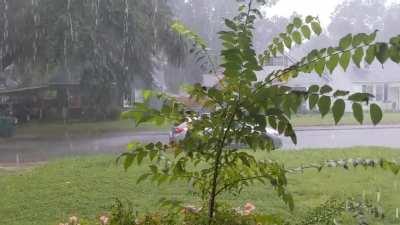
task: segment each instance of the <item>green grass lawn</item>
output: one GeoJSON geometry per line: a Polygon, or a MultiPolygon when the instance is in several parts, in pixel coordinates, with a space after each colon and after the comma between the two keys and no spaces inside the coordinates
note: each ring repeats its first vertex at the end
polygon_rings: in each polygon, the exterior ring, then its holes
{"type": "MultiPolygon", "coordinates": [[[[320,114],[312,113],[314,114],[302,114],[304,115],[299,114],[292,117],[292,121],[295,126],[323,126],[334,125],[334,120],[332,114],[328,114],[327,116],[322,119],[320,114]]],[[[400,124],[400,113],[385,112],[383,118],[382,122],[379,124],[400,124]]],[[[358,125],[358,123],[354,118],[352,114],[353,113],[346,113],[343,117],[339,125],[358,125]]],[[[370,117],[370,116],[367,112],[364,116],[364,124],[372,124],[370,117]]]]}
{"type": "MultiPolygon", "coordinates": [[[[183,200],[189,203],[194,203],[198,201],[187,189],[188,185],[180,183],[160,186],[145,182],[137,185],[135,181],[145,168],[134,167],[125,173],[120,166],[115,166],[115,156],[91,156],[54,161],[42,166],[32,169],[25,169],[21,171],[0,171],[0,185],[1,189],[0,202],[0,224],[15,225],[45,225],[56,224],[72,214],[76,214],[87,219],[94,219],[98,215],[107,211],[115,198],[130,200],[139,211],[144,212],[153,209],[158,209],[157,204],[159,199],[163,197],[183,200]]],[[[283,214],[293,219],[311,207],[315,206],[332,197],[343,198],[353,196],[361,196],[363,192],[373,199],[379,189],[382,193],[382,203],[386,210],[386,218],[384,222],[375,224],[400,224],[394,221],[395,208],[400,206],[400,177],[379,169],[369,169],[357,168],[350,171],[339,169],[326,169],[321,172],[313,171],[308,171],[303,174],[289,175],[289,188],[295,198],[296,208],[293,213],[289,213],[286,207],[275,195],[269,186],[257,185],[243,192],[239,197],[226,195],[224,200],[234,205],[241,205],[248,201],[253,202],[259,211],[263,212],[283,214]]],[[[267,157],[285,162],[290,167],[313,162],[319,162],[328,159],[337,159],[363,157],[373,158],[400,159],[400,150],[392,150],[381,148],[353,148],[351,149],[292,151],[258,154],[259,159],[267,157]]]]}
{"type": "MultiPolygon", "coordinates": [[[[65,124],[61,122],[32,122],[18,126],[17,129],[17,135],[23,135],[34,136],[39,138],[60,137],[67,135],[74,136],[91,136],[100,135],[106,133],[131,132],[140,131],[167,131],[171,126],[167,124],[160,127],[150,123],[141,124],[139,127],[135,127],[133,120],[117,120],[115,121],[91,122],[78,122],[65,124]]],[[[333,125],[334,121],[331,114],[328,114],[323,120],[319,114],[307,114],[303,115],[292,116],[292,121],[295,126],[320,126],[333,125]]],[[[385,113],[381,124],[400,124],[400,113],[385,113]]],[[[339,125],[354,125],[357,124],[351,113],[346,113],[339,125]]],[[[365,114],[365,124],[371,124],[369,115],[365,114]]]]}
{"type": "Polygon", "coordinates": [[[63,136],[67,134],[73,136],[83,136],[81,135],[92,136],[106,133],[127,132],[142,131],[167,130],[169,127],[169,125],[165,125],[160,127],[154,124],[150,123],[142,124],[137,128],[132,120],[118,120],[114,121],[90,122],[79,122],[69,123],[65,124],[61,122],[33,122],[27,123],[17,127],[17,135],[32,135],[40,137],[52,137],[63,136]]]}

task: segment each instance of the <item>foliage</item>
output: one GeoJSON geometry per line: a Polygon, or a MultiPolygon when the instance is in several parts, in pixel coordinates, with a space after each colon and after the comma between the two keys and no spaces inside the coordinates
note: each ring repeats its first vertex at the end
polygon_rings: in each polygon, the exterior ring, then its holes
{"type": "MultiPolygon", "coordinates": [[[[332,111],[337,124],[345,113],[345,100],[352,102],[354,108],[359,108],[363,102],[368,105],[372,95],[364,93],[351,93],[341,90],[334,90],[328,86],[312,86],[306,91],[297,91],[283,85],[282,83],[303,73],[307,74],[314,72],[321,75],[324,70],[332,72],[340,66],[345,71],[352,60],[357,65],[363,60],[370,65],[375,59],[383,64],[390,59],[395,62],[400,62],[400,36],[392,38],[389,43],[375,42],[376,32],[369,34],[362,33],[354,35],[350,34],[341,39],[337,47],[329,47],[312,51],[296,63],[286,68],[274,71],[263,81],[257,81],[256,72],[262,71],[263,66],[276,56],[284,54],[286,50],[301,44],[312,35],[320,35],[322,30],[317,18],[309,16],[304,19],[296,17],[287,27],[286,32],[279,34],[262,54],[257,54],[253,48],[253,25],[259,13],[250,0],[248,4],[243,4],[239,9],[239,13],[233,20],[225,19],[226,30],[219,32],[223,47],[221,51],[223,75],[218,87],[207,88],[196,84],[189,92],[190,96],[207,108],[213,109],[210,116],[199,119],[195,118],[195,113],[186,110],[184,105],[167,96],[148,92],[147,97],[159,97],[164,103],[160,110],[148,108],[145,103],[136,106],[136,110],[127,114],[136,120],[138,124],[149,121],[162,122],[166,120],[180,121],[185,116],[194,118],[190,130],[184,140],[173,146],[160,144],[130,145],[130,152],[123,153],[125,170],[135,163],[139,164],[146,158],[151,161],[150,171],[139,178],[139,182],[147,178],[159,183],[170,182],[177,180],[185,180],[192,183],[208,209],[208,224],[214,224],[217,197],[223,192],[238,193],[245,188],[257,182],[265,184],[270,183],[277,194],[292,210],[294,206],[293,197],[287,190],[287,171],[281,163],[270,161],[260,161],[247,152],[231,147],[231,143],[244,143],[254,151],[269,151],[273,149],[271,140],[265,138],[262,134],[267,126],[277,129],[279,133],[292,139],[293,143],[297,144],[297,137],[290,121],[291,115],[297,112],[302,103],[308,99],[311,108],[317,107],[323,117],[332,111]],[[174,157],[169,157],[166,153],[170,148],[175,152],[174,157]]],[[[191,41],[207,55],[205,43],[195,34],[181,24],[175,24],[175,30],[191,41]]],[[[370,104],[370,113],[372,122],[377,125],[382,119],[381,109],[375,104],[370,104]]],[[[356,109],[353,116],[359,121],[363,121],[356,109]]],[[[216,68],[209,61],[210,69],[218,76],[216,68]]],[[[199,56],[206,60],[206,56],[199,56]]]]}
{"type": "MultiPolygon", "coordinates": [[[[0,218],[0,224],[15,225],[22,225],[29,224],[33,225],[54,224],[61,221],[68,221],[68,215],[75,215],[96,222],[101,215],[109,215],[109,208],[117,198],[132,202],[133,209],[141,213],[159,211],[166,213],[166,208],[159,209],[159,202],[160,198],[179,200],[184,203],[183,206],[193,205],[199,207],[202,205],[197,196],[193,194],[189,184],[184,181],[164,184],[160,186],[155,185],[148,181],[138,184],[131,183],[147,172],[149,164],[146,160],[142,166],[136,167],[125,173],[114,163],[115,155],[84,156],[52,161],[34,168],[24,168],[16,170],[0,170],[0,185],[4,189],[1,197],[0,214],[7,215],[0,218]]],[[[381,191],[381,200],[380,204],[385,211],[385,218],[381,224],[390,225],[398,224],[398,220],[394,220],[395,210],[400,199],[396,185],[400,184],[400,177],[382,170],[360,166],[345,172],[342,168],[327,168],[319,172],[315,169],[304,169],[304,172],[288,173],[289,189],[294,195],[296,206],[294,211],[290,212],[275,194],[269,185],[254,185],[245,190],[239,195],[224,194],[220,199],[233,207],[242,206],[250,200],[256,207],[255,214],[272,214],[279,215],[291,222],[296,222],[310,209],[318,206],[332,196],[342,201],[352,197],[361,197],[365,195],[368,199],[375,199],[377,190],[381,191]]],[[[373,159],[378,158],[395,159],[400,163],[400,153],[399,149],[357,147],[342,149],[314,149],[298,151],[275,151],[268,154],[262,152],[256,153],[255,157],[259,160],[267,158],[280,162],[285,162],[286,168],[298,168],[302,165],[323,164],[330,159],[373,159]]]]}
{"type": "Polygon", "coordinates": [[[377,206],[366,200],[360,201],[354,200],[352,199],[344,201],[340,201],[333,199],[327,201],[321,205],[311,210],[297,223],[294,225],[334,225],[341,224],[340,220],[340,216],[345,213],[351,213],[356,220],[358,225],[368,225],[366,216],[371,215],[377,218],[385,217],[379,210],[377,206]]]}
{"type": "MultiPolygon", "coordinates": [[[[345,109],[344,100],[351,102],[354,108],[363,110],[361,104],[369,105],[372,95],[365,93],[352,93],[327,86],[312,86],[306,91],[298,91],[284,85],[285,82],[301,74],[309,74],[314,72],[321,75],[326,69],[332,72],[340,67],[346,71],[352,60],[357,65],[362,61],[371,64],[375,59],[382,64],[389,60],[398,63],[400,58],[400,36],[394,37],[388,42],[375,42],[376,32],[369,34],[362,33],[343,37],[336,46],[313,50],[298,62],[288,67],[271,72],[265,80],[259,81],[255,72],[262,72],[263,66],[273,58],[283,54],[295,45],[300,45],[312,36],[320,35],[322,30],[317,18],[309,16],[304,19],[297,17],[287,27],[286,31],[276,37],[263,53],[257,54],[253,47],[253,30],[259,11],[253,7],[253,0],[240,6],[238,15],[232,19],[225,19],[226,30],[219,32],[223,47],[221,51],[222,62],[218,67],[223,69],[223,76],[218,86],[209,88],[195,85],[188,91],[192,99],[196,100],[205,108],[212,109],[210,116],[197,118],[196,113],[186,109],[184,105],[163,94],[146,92],[147,99],[154,97],[160,98],[164,103],[160,110],[149,108],[146,103],[137,105],[138,110],[125,114],[139,123],[153,121],[160,123],[168,120],[179,121],[186,117],[192,117],[190,130],[183,141],[173,145],[165,145],[161,143],[153,143],[144,145],[136,144],[130,146],[131,151],[123,154],[125,170],[134,164],[141,164],[145,158],[150,161],[149,172],[139,178],[139,182],[148,178],[158,183],[171,182],[178,180],[184,180],[192,183],[207,209],[207,224],[215,224],[217,200],[223,192],[239,193],[245,188],[256,183],[271,184],[279,197],[293,210],[294,204],[292,195],[287,191],[287,171],[282,163],[266,160],[260,161],[247,151],[242,151],[233,147],[231,143],[242,143],[248,145],[252,151],[272,151],[272,140],[265,139],[263,133],[266,127],[277,129],[279,133],[292,139],[293,143],[297,144],[297,137],[290,120],[291,116],[297,112],[302,103],[308,100],[311,109],[317,107],[322,117],[332,111],[337,124],[343,116],[345,109]],[[173,157],[166,153],[171,150],[175,153],[173,157]]],[[[205,55],[199,55],[200,61],[205,60],[210,69],[218,78],[217,69],[207,56],[207,49],[203,41],[195,34],[181,24],[175,24],[175,30],[188,39],[205,55]]],[[[382,118],[381,108],[374,104],[370,104],[370,115],[373,123],[378,124],[382,118]]],[[[362,121],[359,110],[355,110],[354,115],[357,120],[362,121]]]]}
{"type": "MultiPolygon", "coordinates": [[[[294,222],[285,221],[285,220],[276,215],[264,215],[254,212],[255,206],[250,203],[246,203],[243,210],[241,207],[237,208],[233,208],[226,205],[222,205],[217,208],[217,213],[214,219],[214,224],[225,225],[254,225],[263,224],[286,225],[336,225],[342,223],[343,214],[351,214],[355,221],[360,225],[369,225],[368,216],[372,216],[376,218],[385,218],[382,210],[367,200],[359,201],[352,199],[341,201],[332,199],[325,202],[321,205],[310,210],[303,215],[294,222]]],[[[208,218],[207,212],[203,209],[192,206],[185,206],[181,205],[176,202],[170,202],[172,208],[177,211],[171,210],[164,212],[149,213],[141,215],[134,211],[130,202],[124,203],[117,199],[113,206],[109,217],[104,215],[99,218],[101,225],[174,225],[179,224],[192,225],[207,224],[208,218]]],[[[69,220],[65,225],[96,224],[95,222],[85,221],[75,216],[71,216],[69,220]]]]}
{"type": "Polygon", "coordinates": [[[118,199],[117,198],[114,204],[111,209],[111,214],[110,225],[134,225],[137,217],[137,214],[134,210],[131,203],[129,203],[125,204],[118,199]]]}
{"type": "Polygon", "coordinates": [[[5,35],[0,39],[1,61],[1,70],[13,64],[17,69],[15,80],[22,86],[27,86],[50,82],[65,82],[82,81],[83,88],[89,92],[89,99],[99,100],[99,104],[95,101],[88,101],[89,106],[103,108],[110,104],[110,91],[118,91],[121,96],[128,92],[132,85],[138,86],[143,85],[150,89],[154,81],[152,76],[157,61],[167,61],[178,66],[185,55],[183,45],[176,35],[170,28],[173,16],[169,6],[162,0],[68,0],[50,0],[10,1],[0,2],[0,33],[5,35]]]}

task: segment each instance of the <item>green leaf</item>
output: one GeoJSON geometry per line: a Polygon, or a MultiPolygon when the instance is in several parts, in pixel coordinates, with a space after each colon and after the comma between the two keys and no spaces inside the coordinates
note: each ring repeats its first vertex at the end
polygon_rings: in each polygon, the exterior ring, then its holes
{"type": "Polygon", "coordinates": [[[129,170],[127,169],[132,166],[134,158],[133,154],[125,154],[124,167],[125,170],[129,170]]]}
{"type": "Polygon", "coordinates": [[[293,211],[295,206],[294,204],[294,200],[292,195],[289,193],[285,193],[284,198],[284,200],[288,206],[291,211],[293,211]]]}
{"type": "Polygon", "coordinates": [[[317,22],[312,22],[311,25],[311,27],[315,34],[320,35],[322,33],[322,29],[320,24],[317,22]]]}
{"type": "Polygon", "coordinates": [[[400,36],[396,36],[398,37],[394,37],[390,39],[389,43],[394,46],[400,47],[400,36]]]}
{"type": "Polygon", "coordinates": [[[335,90],[334,97],[341,97],[345,96],[349,94],[349,91],[337,90],[336,92],[335,90]]]}
{"type": "Polygon", "coordinates": [[[293,129],[292,125],[288,124],[286,129],[285,132],[285,136],[290,137],[292,141],[296,146],[298,142],[296,133],[295,132],[293,129]]]}
{"type": "Polygon", "coordinates": [[[352,105],[353,115],[356,120],[361,124],[363,123],[364,116],[362,107],[360,103],[353,103],[352,105]]]}
{"type": "Polygon", "coordinates": [[[351,53],[348,51],[346,52],[344,52],[341,56],[339,62],[339,63],[343,69],[345,71],[346,71],[349,65],[351,57],[351,53]]]}
{"type": "Polygon", "coordinates": [[[377,43],[376,46],[376,57],[381,64],[384,64],[390,56],[389,48],[387,43],[377,43]]]}
{"type": "Polygon", "coordinates": [[[331,98],[327,96],[323,96],[319,99],[318,104],[319,110],[320,112],[322,117],[326,116],[329,113],[331,105],[331,98]]]}
{"type": "Polygon", "coordinates": [[[237,26],[236,23],[231,20],[227,19],[225,19],[225,25],[233,30],[237,31],[235,30],[237,30],[237,26]]]}
{"type": "Polygon", "coordinates": [[[277,129],[277,122],[275,116],[269,116],[268,118],[268,122],[270,126],[274,129],[277,129]]]}
{"type": "Polygon", "coordinates": [[[315,93],[319,91],[319,86],[317,85],[313,85],[309,87],[308,92],[311,93],[315,93]]]}
{"type": "Polygon", "coordinates": [[[348,98],[348,100],[355,102],[368,102],[370,98],[370,97],[374,97],[370,94],[368,93],[355,93],[351,95],[348,98]]]}
{"type": "Polygon", "coordinates": [[[309,96],[309,106],[310,110],[314,109],[317,104],[319,99],[319,95],[315,94],[313,94],[309,96]]]}
{"type": "Polygon", "coordinates": [[[321,87],[320,92],[320,94],[323,94],[321,95],[332,92],[334,90],[328,85],[323,85],[325,86],[321,87]]]}
{"type": "Polygon", "coordinates": [[[332,108],[333,115],[336,126],[337,125],[343,116],[345,111],[345,103],[343,99],[339,99],[335,101],[332,108]]]}
{"type": "Polygon", "coordinates": [[[323,73],[325,69],[325,59],[323,58],[321,59],[316,61],[314,67],[315,70],[318,75],[321,76],[323,73]]]}
{"type": "Polygon", "coordinates": [[[372,46],[369,46],[366,52],[365,61],[369,64],[371,64],[374,60],[376,55],[374,54],[376,54],[375,45],[370,45],[372,46]]]}
{"type": "Polygon", "coordinates": [[[335,69],[337,66],[339,62],[339,55],[337,54],[335,54],[331,56],[330,57],[327,63],[326,64],[327,67],[331,74],[332,74],[335,69]]]}
{"type": "Polygon", "coordinates": [[[292,33],[294,28],[294,24],[288,24],[286,28],[287,33],[290,34],[292,33]]]}
{"type": "Polygon", "coordinates": [[[309,15],[310,16],[307,16],[305,21],[307,22],[305,23],[309,23],[313,21],[314,19],[314,17],[309,15]]]}
{"type": "Polygon", "coordinates": [[[391,46],[390,51],[389,49],[390,55],[390,57],[392,61],[399,64],[400,62],[400,47],[395,46],[391,46]]]}
{"type": "Polygon", "coordinates": [[[364,56],[364,52],[363,48],[357,48],[354,53],[352,57],[352,59],[354,63],[355,64],[356,64],[359,69],[361,66],[361,62],[364,56]]]}
{"type": "Polygon", "coordinates": [[[148,102],[150,98],[152,95],[152,91],[150,90],[144,90],[142,94],[143,94],[143,98],[145,102],[148,102]]]}
{"type": "Polygon", "coordinates": [[[292,33],[292,37],[295,42],[295,43],[300,44],[302,43],[302,37],[299,31],[295,31],[292,33]]]}
{"type": "Polygon", "coordinates": [[[339,46],[342,50],[346,50],[347,49],[351,46],[353,38],[352,34],[348,34],[339,41],[339,46]]]}
{"type": "Polygon", "coordinates": [[[286,36],[283,38],[283,40],[287,48],[290,49],[292,46],[292,39],[290,37],[286,36]]]}
{"type": "Polygon", "coordinates": [[[358,34],[354,36],[352,41],[352,45],[354,48],[357,47],[363,43],[363,34],[358,34]]]}
{"type": "Polygon", "coordinates": [[[284,44],[281,42],[280,41],[277,45],[278,52],[279,51],[282,55],[284,52],[284,44]]]}
{"type": "Polygon", "coordinates": [[[136,182],[138,184],[139,184],[143,181],[147,179],[151,174],[152,173],[144,173],[146,174],[142,174],[138,179],[136,182]]]}
{"type": "Polygon", "coordinates": [[[319,51],[316,49],[312,50],[307,56],[307,60],[310,62],[311,62],[319,57],[319,51]]]}
{"type": "Polygon", "coordinates": [[[312,38],[311,37],[311,31],[309,27],[310,26],[304,25],[301,27],[301,32],[303,33],[304,37],[306,37],[308,39],[312,38]]]}
{"type": "Polygon", "coordinates": [[[381,122],[382,118],[383,118],[383,114],[381,108],[376,104],[371,104],[370,107],[370,112],[371,120],[374,125],[376,125],[381,122]]]}
{"type": "Polygon", "coordinates": [[[296,28],[300,28],[302,24],[303,23],[301,18],[297,17],[296,16],[293,20],[293,23],[296,28]]]}
{"type": "Polygon", "coordinates": [[[286,122],[281,120],[282,121],[279,121],[278,125],[278,129],[276,130],[280,133],[278,134],[282,134],[286,128],[287,125],[286,122]]]}
{"type": "Polygon", "coordinates": [[[374,32],[369,35],[365,35],[364,38],[364,43],[365,45],[369,45],[375,41],[377,33],[377,30],[374,31],[374,32]]]}

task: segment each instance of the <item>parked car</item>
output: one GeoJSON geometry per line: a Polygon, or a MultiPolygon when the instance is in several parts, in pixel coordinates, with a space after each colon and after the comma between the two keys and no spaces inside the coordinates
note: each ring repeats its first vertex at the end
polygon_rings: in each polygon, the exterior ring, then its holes
{"type": "MultiPolygon", "coordinates": [[[[176,126],[172,127],[170,132],[169,135],[169,142],[171,143],[175,143],[184,139],[189,129],[189,126],[192,121],[189,117],[184,122],[176,126]]],[[[279,134],[279,132],[271,128],[266,127],[264,134],[264,137],[272,140],[274,149],[278,149],[282,147],[282,140],[279,134]]],[[[241,145],[239,146],[245,147],[245,145],[241,145]]]]}

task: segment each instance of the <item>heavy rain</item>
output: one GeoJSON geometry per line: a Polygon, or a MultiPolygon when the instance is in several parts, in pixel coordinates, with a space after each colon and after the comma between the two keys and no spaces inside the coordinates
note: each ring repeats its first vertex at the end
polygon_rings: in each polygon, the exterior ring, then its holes
{"type": "Polygon", "coordinates": [[[399,224],[400,114],[400,0],[79,0],[0,0],[0,224],[14,225],[47,224],[89,225],[188,224],[192,225],[299,224],[399,224]]]}

